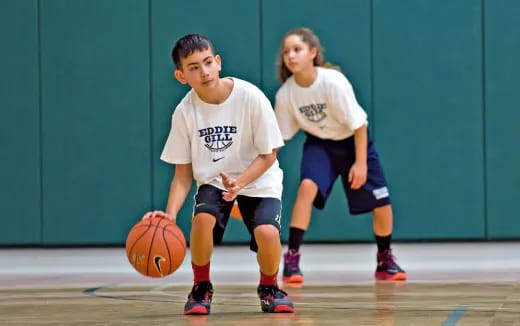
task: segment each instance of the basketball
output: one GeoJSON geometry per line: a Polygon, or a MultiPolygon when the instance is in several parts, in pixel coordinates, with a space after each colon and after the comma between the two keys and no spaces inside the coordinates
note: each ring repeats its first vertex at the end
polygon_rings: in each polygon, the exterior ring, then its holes
{"type": "Polygon", "coordinates": [[[183,233],[181,229],[169,219],[155,217],[140,221],[131,228],[126,240],[126,251],[127,257],[131,265],[141,274],[146,276],[155,278],[164,277],[173,273],[181,266],[186,254],[186,241],[183,233]]]}
{"type": "Polygon", "coordinates": [[[238,220],[242,220],[242,216],[239,208],[237,203],[235,202],[233,206],[231,211],[230,216],[238,220]]]}

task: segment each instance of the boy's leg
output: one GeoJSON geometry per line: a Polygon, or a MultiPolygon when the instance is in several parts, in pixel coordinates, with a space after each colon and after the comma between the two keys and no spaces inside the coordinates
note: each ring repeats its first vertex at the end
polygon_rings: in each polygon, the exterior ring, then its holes
{"type": "Polygon", "coordinates": [[[190,249],[192,260],[192,266],[194,277],[194,284],[186,302],[184,310],[184,314],[190,315],[197,314],[209,314],[211,309],[211,304],[213,293],[213,288],[210,279],[210,260],[214,243],[220,242],[233,202],[225,202],[222,198],[222,191],[214,187],[207,185],[203,185],[198,190],[195,200],[194,216],[192,220],[192,226],[190,236],[190,249]]]}
{"type": "Polygon", "coordinates": [[[271,313],[288,312],[294,312],[294,308],[293,303],[287,298],[287,293],[278,288],[277,281],[278,269],[281,256],[280,226],[281,208],[281,204],[280,200],[273,198],[259,198],[239,196],[238,201],[244,222],[251,235],[251,249],[257,252],[257,260],[259,264],[260,272],[260,279],[257,292],[261,302],[262,311],[271,313]]]}

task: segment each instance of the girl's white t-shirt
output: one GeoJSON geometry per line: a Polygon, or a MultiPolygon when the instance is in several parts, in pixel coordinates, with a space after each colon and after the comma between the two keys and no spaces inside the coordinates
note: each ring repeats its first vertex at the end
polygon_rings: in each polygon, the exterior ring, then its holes
{"type": "MultiPolygon", "coordinates": [[[[254,85],[241,79],[233,78],[233,88],[227,99],[222,104],[209,104],[200,99],[193,89],[189,91],[176,108],[172,116],[172,123],[170,132],[161,156],[161,160],[173,164],[192,164],[193,176],[198,186],[205,184],[212,185],[225,191],[219,172],[225,172],[234,178],[244,171],[259,154],[270,154],[274,149],[282,147],[284,143],[272,106],[264,94],[254,85]]],[[[261,176],[241,190],[238,194],[253,197],[262,197],[281,198],[282,190],[283,173],[277,161],[261,176]]]]}
{"type": "Polygon", "coordinates": [[[310,87],[302,87],[297,84],[293,76],[289,77],[278,91],[276,95],[275,110],[276,115],[284,140],[290,140],[300,128],[317,137],[324,139],[339,140],[347,138],[353,135],[355,130],[367,124],[367,114],[358,103],[350,83],[342,73],[333,69],[317,67],[317,77],[310,87]]]}

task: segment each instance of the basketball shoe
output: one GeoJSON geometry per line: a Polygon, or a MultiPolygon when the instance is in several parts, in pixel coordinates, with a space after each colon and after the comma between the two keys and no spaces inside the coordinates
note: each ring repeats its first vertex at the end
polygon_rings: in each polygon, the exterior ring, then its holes
{"type": "Polygon", "coordinates": [[[262,311],[268,313],[290,313],[294,312],[294,306],[291,300],[289,300],[285,291],[279,289],[277,285],[269,286],[259,285],[257,291],[260,300],[262,311]]]}
{"type": "Polygon", "coordinates": [[[304,281],[303,275],[299,267],[300,253],[293,249],[291,249],[284,255],[283,282],[292,283],[303,283],[304,281]]]}
{"type": "Polygon", "coordinates": [[[184,315],[206,315],[210,313],[210,309],[213,293],[213,288],[211,282],[207,281],[208,282],[199,282],[194,284],[184,308],[184,315]]]}
{"type": "Polygon", "coordinates": [[[375,278],[378,280],[406,280],[407,276],[406,272],[395,262],[395,258],[392,253],[391,248],[377,254],[377,267],[375,273],[375,278]]]}

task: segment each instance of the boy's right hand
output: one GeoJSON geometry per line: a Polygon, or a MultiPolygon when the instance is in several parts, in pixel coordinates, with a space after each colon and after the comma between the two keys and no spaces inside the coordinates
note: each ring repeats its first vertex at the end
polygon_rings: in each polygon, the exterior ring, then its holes
{"type": "Polygon", "coordinates": [[[176,221],[176,219],[175,218],[160,210],[156,210],[154,211],[150,211],[143,215],[142,220],[143,220],[155,217],[163,218],[167,218],[171,220],[174,224],[176,221]]]}

